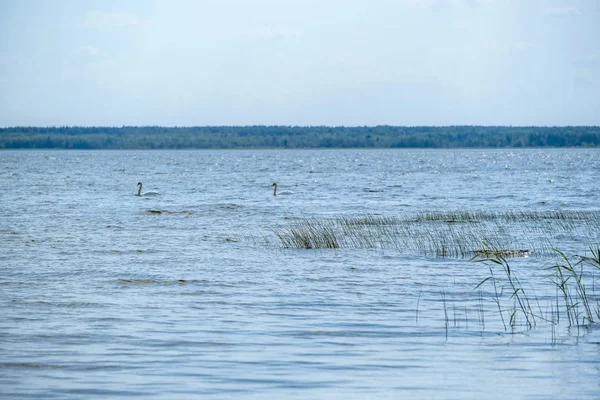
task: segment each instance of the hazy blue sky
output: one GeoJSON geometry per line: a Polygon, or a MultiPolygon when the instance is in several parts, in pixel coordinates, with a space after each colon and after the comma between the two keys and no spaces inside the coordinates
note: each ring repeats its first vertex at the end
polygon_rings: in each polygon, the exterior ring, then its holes
{"type": "Polygon", "coordinates": [[[0,0],[0,126],[105,125],[308,125],[600,125],[600,0],[166,0],[0,0]]]}

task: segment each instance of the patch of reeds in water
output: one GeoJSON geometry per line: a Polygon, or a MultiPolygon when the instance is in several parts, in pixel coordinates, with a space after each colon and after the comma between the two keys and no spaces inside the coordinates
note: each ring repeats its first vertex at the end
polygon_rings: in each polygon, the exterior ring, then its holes
{"type": "Polygon", "coordinates": [[[548,269],[554,272],[550,277],[550,281],[556,288],[556,299],[550,299],[550,311],[544,312],[537,297],[525,290],[515,270],[504,257],[491,257],[480,261],[487,262],[490,266],[490,275],[478,284],[474,289],[478,289],[489,283],[492,289],[492,295],[498,309],[505,331],[509,327],[514,330],[521,319],[524,323],[527,329],[531,329],[541,322],[545,322],[556,326],[561,323],[561,319],[566,319],[567,327],[585,327],[600,321],[600,298],[594,294],[594,285],[591,294],[588,290],[588,283],[595,280],[595,275],[600,269],[600,247],[591,248],[591,256],[580,257],[575,263],[562,252],[555,250],[559,257],[558,262],[548,269]],[[537,303],[537,308],[531,305],[537,303]]]}
{"type": "Polygon", "coordinates": [[[553,281],[561,295],[563,300],[569,325],[584,325],[600,321],[600,299],[595,299],[596,305],[593,304],[594,300],[589,296],[585,282],[585,277],[590,275],[583,267],[590,266],[600,270],[600,247],[591,250],[592,257],[582,257],[575,263],[571,262],[564,253],[559,252],[562,261],[557,263],[550,269],[555,271],[553,281]]]}
{"type": "MultiPolygon", "coordinates": [[[[558,326],[565,325],[576,332],[600,321],[600,297],[594,284],[600,269],[600,248],[597,241],[600,236],[600,212],[566,211],[457,212],[407,214],[391,216],[365,215],[353,217],[319,218],[315,217],[285,221],[287,225],[272,229],[283,248],[301,249],[380,248],[393,248],[414,254],[442,257],[464,257],[487,264],[490,272],[488,277],[473,285],[476,298],[465,300],[464,322],[468,330],[467,302],[477,302],[477,326],[485,330],[486,322],[493,319],[484,315],[484,302],[491,297],[505,331],[515,333],[522,329],[529,330],[546,324],[552,328],[552,345],[556,343],[558,326]],[[525,257],[537,254],[559,256],[555,264],[548,269],[551,273],[545,282],[555,289],[545,289],[536,284],[536,290],[541,290],[546,294],[541,298],[537,297],[532,285],[521,281],[519,271],[508,262],[511,257],[525,257]],[[569,258],[554,248],[561,247],[560,243],[565,243],[582,250],[582,246],[591,250],[591,256],[574,256],[569,258]],[[555,291],[555,296],[547,295],[555,291]]],[[[441,292],[447,336],[451,317],[449,311],[454,311],[454,327],[460,326],[454,300],[443,291],[441,292]]],[[[419,321],[420,293],[417,302],[416,321],[419,321]]]]}
{"type": "Polygon", "coordinates": [[[551,253],[553,248],[560,247],[557,239],[583,242],[587,247],[593,244],[584,240],[596,240],[600,235],[600,212],[580,211],[517,211],[499,212],[477,211],[442,211],[388,216],[374,215],[365,215],[349,217],[323,218],[312,217],[305,219],[292,220],[289,225],[271,228],[283,247],[296,249],[359,248],[372,249],[391,248],[408,253],[440,257],[488,257],[496,255],[504,257],[519,257],[551,253]],[[482,247],[482,242],[487,242],[487,248],[482,247]]]}
{"type": "Polygon", "coordinates": [[[274,233],[281,241],[283,248],[289,248],[308,249],[339,248],[340,246],[337,235],[334,229],[336,227],[325,220],[319,220],[313,218],[297,225],[284,228],[274,228],[274,233]]]}
{"type": "Polygon", "coordinates": [[[520,210],[496,212],[492,211],[465,211],[460,210],[456,211],[443,211],[421,212],[416,215],[415,221],[437,221],[454,222],[477,221],[495,220],[512,221],[529,221],[552,220],[577,221],[592,220],[600,219],[600,213],[594,211],[574,210],[520,210]]]}

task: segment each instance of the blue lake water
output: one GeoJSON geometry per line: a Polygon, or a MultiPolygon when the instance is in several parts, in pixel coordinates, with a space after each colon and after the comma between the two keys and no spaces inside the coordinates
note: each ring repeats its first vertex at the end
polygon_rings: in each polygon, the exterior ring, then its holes
{"type": "MultiPolygon", "coordinates": [[[[509,258],[538,315],[554,320],[554,305],[561,299],[548,269],[560,260],[551,248],[558,247],[569,257],[589,254],[590,247],[600,245],[598,182],[600,175],[600,151],[577,149],[527,149],[519,150],[260,150],[232,151],[0,151],[0,398],[291,398],[547,399],[600,398],[600,325],[596,322],[567,325],[564,315],[557,323],[539,321],[530,330],[521,318],[512,326],[502,319],[516,303],[505,290],[500,314],[490,284],[475,287],[490,274],[490,263],[475,262],[464,256],[444,257],[422,246],[428,240],[445,240],[436,225],[410,224],[401,243],[360,246],[347,242],[338,249],[286,249],[275,233],[308,220],[358,219],[373,216],[411,220],[424,213],[485,212],[501,215],[535,212],[583,213],[583,221],[479,222],[469,225],[469,233],[499,236],[514,248],[533,250],[529,257],[509,258]],[[136,196],[138,180],[143,182],[143,191],[160,191],[159,196],[136,196]],[[272,183],[277,182],[279,195],[273,196],[272,183]]],[[[600,297],[600,270],[586,274],[587,293],[595,311],[600,297]]],[[[451,235],[466,235],[463,225],[446,223],[451,235]]]]}

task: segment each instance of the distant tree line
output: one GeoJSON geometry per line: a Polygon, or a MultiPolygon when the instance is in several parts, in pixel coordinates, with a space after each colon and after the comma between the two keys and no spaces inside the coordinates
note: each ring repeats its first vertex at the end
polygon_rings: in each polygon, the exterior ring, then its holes
{"type": "Polygon", "coordinates": [[[125,126],[121,127],[18,127],[0,128],[0,149],[231,149],[254,148],[508,148],[531,147],[600,147],[600,126],[535,127],[479,126],[446,126],[442,127],[424,126],[412,127],[390,126],[339,127],[321,126],[203,126],[196,127],[125,126]]]}

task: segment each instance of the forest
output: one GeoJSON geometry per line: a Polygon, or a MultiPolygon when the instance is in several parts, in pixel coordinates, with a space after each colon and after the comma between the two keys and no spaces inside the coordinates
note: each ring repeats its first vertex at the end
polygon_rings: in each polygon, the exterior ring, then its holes
{"type": "Polygon", "coordinates": [[[512,148],[535,147],[600,147],[600,126],[523,127],[501,126],[420,126],[410,127],[381,125],[357,127],[307,126],[208,126],[186,127],[136,126],[110,127],[12,127],[0,128],[0,149],[205,149],[300,148],[512,148]]]}

